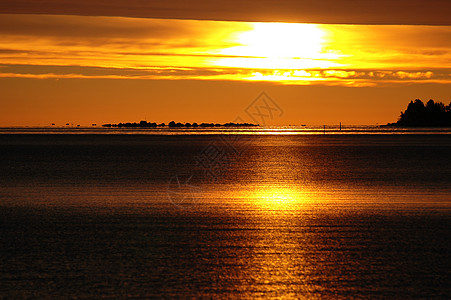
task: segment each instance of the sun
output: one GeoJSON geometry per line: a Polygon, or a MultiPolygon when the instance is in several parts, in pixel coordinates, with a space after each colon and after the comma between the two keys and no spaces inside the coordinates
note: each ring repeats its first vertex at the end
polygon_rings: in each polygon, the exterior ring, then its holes
{"type": "Polygon", "coordinates": [[[327,33],[321,29],[319,25],[313,24],[281,23],[251,23],[251,29],[249,30],[235,34],[235,42],[238,46],[223,49],[220,54],[230,56],[218,60],[216,64],[221,66],[245,68],[278,70],[285,69],[300,69],[327,68],[333,66],[329,60],[332,56],[322,49],[325,42],[327,33]]]}
{"type": "Polygon", "coordinates": [[[234,49],[242,55],[256,56],[270,58],[316,58],[317,54],[321,52],[323,40],[325,33],[314,24],[301,24],[279,23],[255,23],[252,30],[240,34],[238,41],[243,45],[234,49]]]}

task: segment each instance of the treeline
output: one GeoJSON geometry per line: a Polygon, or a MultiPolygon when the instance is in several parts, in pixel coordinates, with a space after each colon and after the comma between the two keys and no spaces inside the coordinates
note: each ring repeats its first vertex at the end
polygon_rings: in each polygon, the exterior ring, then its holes
{"type": "Polygon", "coordinates": [[[194,123],[183,123],[171,121],[167,126],[164,122],[158,124],[154,122],[141,121],[138,123],[129,123],[107,124],[103,124],[102,127],[135,128],[151,128],[164,127],[169,126],[167,127],[174,128],[196,128],[201,127],[199,128],[220,127],[248,127],[259,126],[259,125],[248,123],[235,123],[231,122],[223,124],[215,123],[200,123],[202,124],[194,123]]]}
{"type": "Polygon", "coordinates": [[[406,110],[401,113],[399,120],[395,123],[388,124],[388,125],[397,126],[425,127],[430,127],[451,126],[451,103],[446,106],[441,102],[436,102],[432,99],[427,102],[426,105],[419,99],[414,100],[416,101],[411,101],[408,105],[406,110]]]}

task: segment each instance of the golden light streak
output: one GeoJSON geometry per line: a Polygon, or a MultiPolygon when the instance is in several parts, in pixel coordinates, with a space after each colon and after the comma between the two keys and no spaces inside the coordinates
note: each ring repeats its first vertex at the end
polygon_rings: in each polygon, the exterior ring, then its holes
{"type": "Polygon", "coordinates": [[[298,189],[292,186],[280,186],[269,185],[265,186],[260,186],[252,192],[246,196],[247,200],[262,211],[271,212],[282,212],[299,209],[301,207],[306,207],[314,205],[315,199],[314,193],[310,191],[298,189]]]}

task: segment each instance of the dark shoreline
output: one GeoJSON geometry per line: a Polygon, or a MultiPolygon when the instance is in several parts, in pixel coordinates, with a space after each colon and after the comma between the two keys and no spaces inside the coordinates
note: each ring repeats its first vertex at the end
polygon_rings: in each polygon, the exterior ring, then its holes
{"type": "Polygon", "coordinates": [[[183,123],[171,121],[167,126],[165,123],[158,124],[155,122],[140,121],[139,123],[129,123],[131,122],[126,123],[108,124],[103,124],[102,127],[112,127],[123,128],[121,127],[130,128],[158,128],[156,127],[165,128],[210,128],[214,127],[221,128],[229,128],[250,127],[258,127],[261,125],[249,123],[235,123],[231,122],[222,124],[218,123],[201,123],[199,124],[195,122],[193,123],[183,123]]]}

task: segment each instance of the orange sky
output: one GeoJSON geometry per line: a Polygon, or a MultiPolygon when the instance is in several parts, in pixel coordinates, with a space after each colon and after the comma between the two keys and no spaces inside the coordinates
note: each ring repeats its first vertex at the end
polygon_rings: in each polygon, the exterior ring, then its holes
{"type": "Polygon", "coordinates": [[[172,119],[183,122],[231,122],[261,91],[266,91],[286,112],[277,124],[335,124],[341,122],[348,124],[374,124],[395,121],[410,99],[420,98],[427,100],[431,98],[447,103],[451,102],[451,26],[399,25],[355,25],[239,22],[60,15],[2,14],[0,21],[0,126],[25,126],[73,123],[85,125],[142,120],[168,122],[172,119]]]}

